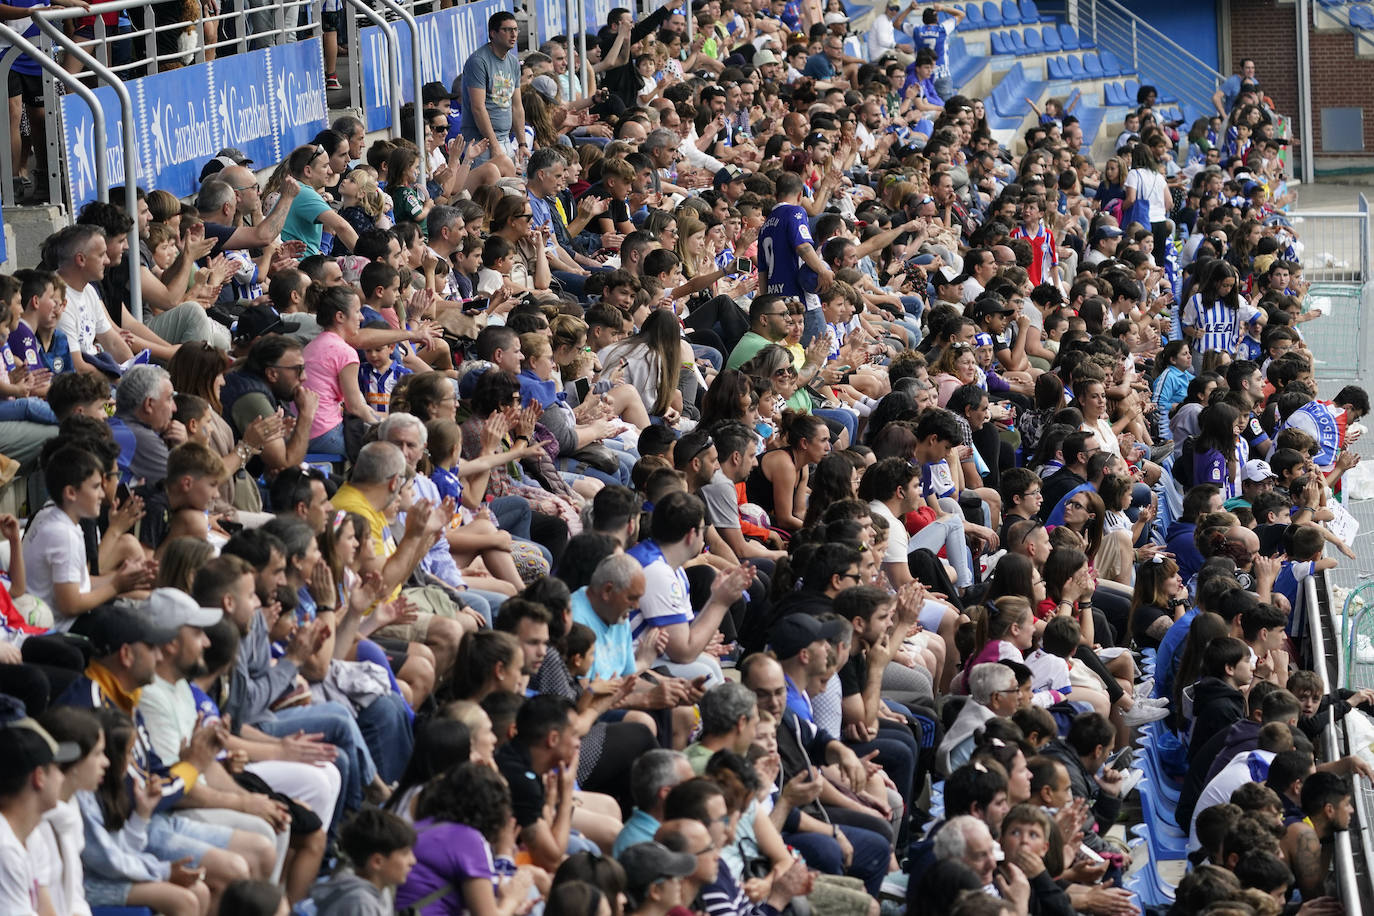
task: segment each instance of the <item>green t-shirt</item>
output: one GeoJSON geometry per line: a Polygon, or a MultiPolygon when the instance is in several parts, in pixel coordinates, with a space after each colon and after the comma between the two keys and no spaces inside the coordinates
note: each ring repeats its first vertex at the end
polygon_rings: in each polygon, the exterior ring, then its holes
{"type": "Polygon", "coordinates": [[[307,256],[319,254],[324,226],[316,221],[319,216],[330,209],[328,205],[314,188],[302,185],[297,195],[293,200],[281,233],[283,241],[301,241],[305,243],[307,256]]]}

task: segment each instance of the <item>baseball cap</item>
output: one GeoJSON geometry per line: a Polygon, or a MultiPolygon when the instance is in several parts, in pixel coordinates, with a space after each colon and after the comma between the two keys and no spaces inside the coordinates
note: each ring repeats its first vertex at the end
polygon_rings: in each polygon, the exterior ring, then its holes
{"type": "Polygon", "coordinates": [[[955,284],[960,276],[959,272],[952,267],[948,266],[943,266],[936,273],[938,278],[936,282],[942,285],[950,285],[955,284]]]}
{"type": "Polygon", "coordinates": [[[1122,237],[1124,233],[1121,229],[1113,226],[1101,226],[1093,231],[1090,241],[1095,242],[1102,239],[1111,238],[1122,237]]]}
{"type": "Polygon", "coordinates": [[[651,841],[630,846],[621,853],[618,860],[625,872],[627,888],[633,891],[640,891],[663,879],[685,877],[693,873],[696,868],[696,857],[686,852],[678,853],[657,842],[651,841]]]}
{"type": "Polygon", "coordinates": [[[276,333],[289,334],[299,330],[300,322],[289,322],[282,319],[275,309],[268,305],[255,305],[247,308],[241,313],[233,328],[233,337],[235,341],[252,342],[263,336],[276,333]]]}
{"type": "Polygon", "coordinates": [[[1241,475],[1242,481],[1257,482],[1263,482],[1277,477],[1267,461],[1260,459],[1250,459],[1245,462],[1242,468],[1241,475]]]}
{"type": "Polygon", "coordinates": [[[227,156],[220,155],[209,160],[203,167],[198,180],[202,183],[207,179],[219,173],[226,168],[241,164],[232,158],[227,156]]]}
{"type": "Polygon", "coordinates": [[[713,183],[716,187],[736,181],[744,179],[748,174],[737,166],[727,165],[718,170],[715,174],[713,183]]]}
{"type": "Polygon", "coordinates": [[[152,590],[141,611],[158,627],[177,631],[183,626],[204,628],[213,626],[223,618],[223,610],[201,606],[187,593],[177,588],[163,587],[152,590]]]}
{"type": "Polygon", "coordinates": [[[925,267],[933,263],[935,259],[935,255],[928,253],[920,253],[906,260],[908,265],[925,267]]]}
{"type": "Polygon", "coordinates": [[[844,628],[841,621],[822,622],[809,614],[797,613],[782,617],[773,627],[769,634],[768,643],[780,660],[794,657],[803,649],[818,641],[835,639],[841,635],[844,628]]]}
{"type": "Polygon", "coordinates": [[[834,24],[848,24],[848,17],[845,13],[839,12],[831,12],[824,15],[824,24],[828,26],[834,24]]]}
{"type": "Polygon", "coordinates": [[[558,87],[553,78],[545,74],[534,77],[530,85],[546,100],[551,102],[556,101],[558,94],[558,87]]]}
{"type": "Polygon", "coordinates": [[[82,753],[75,742],[58,742],[36,721],[28,716],[24,702],[8,695],[0,695],[0,733],[6,746],[6,752],[0,756],[0,773],[7,777],[30,773],[39,767],[52,763],[66,764],[80,759],[82,753]]]}
{"type": "Polygon", "coordinates": [[[770,50],[766,48],[755,53],[752,64],[756,67],[761,67],[768,64],[774,64],[779,62],[777,56],[770,50]]]}
{"type": "Polygon", "coordinates": [[[975,301],[969,309],[968,316],[975,321],[984,316],[995,314],[1011,314],[1016,311],[1012,306],[997,299],[984,297],[975,301]]]}
{"type": "Polygon", "coordinates": [[[974,347],[993,346],[993,339],[989,333],[981,332],[974,335],[974,347]]]}
{"type": "Polygon", "coordinates": [[[98,658],[111,655],[125,645],[138,642],[153,646],[162,646],[177,637],[179,627],[167,625],[155,619],[141,609],[124,602],[103,605],[83,616],[81,623],[80,634],[86,636],[92,644],[94,656],[98,658]]]}
{"type": "Polygon", "coordinates": [[[251,165],[254,161],[238,148],[223,148],[215,154],[217,158],[226,158],[232,161],[232,164],[244,166],[251,165]]]}

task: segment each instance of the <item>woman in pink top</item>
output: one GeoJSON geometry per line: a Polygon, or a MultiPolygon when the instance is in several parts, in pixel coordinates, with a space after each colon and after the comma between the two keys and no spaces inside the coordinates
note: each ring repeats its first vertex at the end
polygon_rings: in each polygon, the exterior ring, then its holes
{"type": "Polygon", "coordinates": [[[359,355],[353,343],[361,321],[360,303],[356,291],[347,287],[334,287],[324,291],[320,296],[316,311],[317,320],[323,331],[304,348],[305,373],[302,384],[319,395],[319,405],[311,427],[309,448],[312,453],[344,454],[343,410],[369,423],[377,423],[380,419],[372,410],[360,390],[358,380],[359,355]]]}

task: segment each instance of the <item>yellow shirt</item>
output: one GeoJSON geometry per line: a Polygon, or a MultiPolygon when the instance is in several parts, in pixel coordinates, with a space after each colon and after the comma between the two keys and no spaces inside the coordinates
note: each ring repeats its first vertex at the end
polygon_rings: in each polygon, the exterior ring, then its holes
{"type": "MultiPolygon", "coordinates": [[[[383,513],[373,508],[363,493],[349,484],[344,484],[332,497],[331,502],[336,510],[355,513],[367,520],[372,536],[374,554],[384,562],[396,551],[396,544],[383,513]]],[[[400,594],[399,585],[387,599],[392,600],[400,594]]]]}

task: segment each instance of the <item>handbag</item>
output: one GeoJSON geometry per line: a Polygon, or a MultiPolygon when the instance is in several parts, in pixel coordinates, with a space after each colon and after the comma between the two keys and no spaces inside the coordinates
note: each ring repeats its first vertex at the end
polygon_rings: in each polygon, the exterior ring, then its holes
{"type": "MultiPolygon", "coordinates": [[[[1135,202],[1128,208],[1123,208],[1120,224],[1124,229],[1134,222],[1148,229],[1152,224],[1149,218],[1149,198],[1143,186],[1138,190],[1135,202]]],[[[1149,175],[1149,171],[1142,169],[1133,169],[1132,172],[1139,172],[1149,175]]]]}
{"type": "MultiPolygon", "coordinates": [[[[615,474],[619,469],[620,465],[612,451],[606,446],[600,443],[591,443],[566,456],[565,459],[574,462],[578,465],[592,468],[605,474],[615,474]]],[[[571,469],[571,473],[580,473],[580,468],[576,466],[571,469]]]]}

